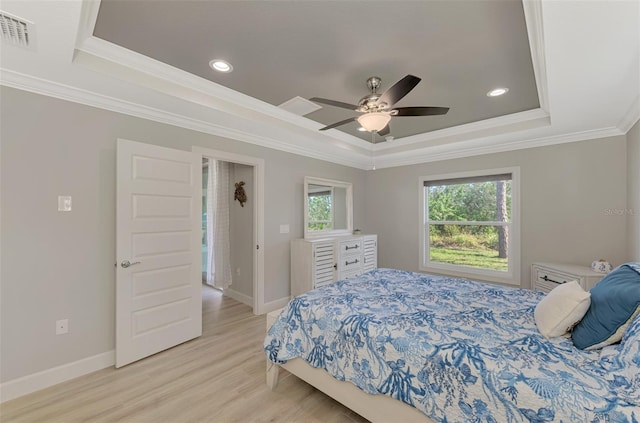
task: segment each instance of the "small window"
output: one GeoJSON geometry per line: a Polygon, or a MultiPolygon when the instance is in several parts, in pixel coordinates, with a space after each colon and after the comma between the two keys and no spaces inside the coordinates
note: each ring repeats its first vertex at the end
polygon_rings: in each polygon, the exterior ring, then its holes
{"type": "Polygon", "coordinates": [[[424,270],[508,283],[519,284],[519,268],[520,254],[518,198],[519,181],[517,168],[510,168],[421,178],[422,237],[420,242],[421,260],[421,269],[424,270]]]}

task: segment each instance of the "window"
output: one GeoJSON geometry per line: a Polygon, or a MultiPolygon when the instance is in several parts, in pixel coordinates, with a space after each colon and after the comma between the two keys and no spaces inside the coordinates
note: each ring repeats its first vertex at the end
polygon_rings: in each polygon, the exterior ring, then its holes
{"type": "Polygon", "coordinates": [[[519,168],[511,168],[426,177],[420,178],[421,190],[421,270],[437,272],[514,284],[519,284],[520,275],[519,204],[519,168]]]}

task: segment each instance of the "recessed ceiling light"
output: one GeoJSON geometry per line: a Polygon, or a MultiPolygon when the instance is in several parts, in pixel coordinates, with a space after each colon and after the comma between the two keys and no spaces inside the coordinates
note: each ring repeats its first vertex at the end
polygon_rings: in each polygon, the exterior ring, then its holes
{"type": "Polygon", "coordinates": [[[226,61],[218,59],[214,59],[209,62],[210,67],[215,70],[220,72],[227,73],[232,72],[233,68],[230,63],[226,61]]]}
{"type": "Polygon", "coordinates": [[[365,132],[367,130],[363,127],[358,127],[357,130],[361,132],[365,132]]]}
{"type": "Polygon", "coordinates": [[[510,90],[507,88],[497,88],[492,90],[487,93],[487,96],[492,97],[500,96],[508,92],[510,90]]]}

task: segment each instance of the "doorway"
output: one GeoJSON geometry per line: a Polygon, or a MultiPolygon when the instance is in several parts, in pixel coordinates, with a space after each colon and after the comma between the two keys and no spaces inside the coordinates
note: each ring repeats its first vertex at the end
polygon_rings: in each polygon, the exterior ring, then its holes
{"type": "Polygon", "coordinates": [[[230,271],[232,283],[224,291],[225,295],[253,307],[253,314],[262,314],[264,309],[264,254],[263,250],[264,228],[264,159],[197,147],[193,147],[193,152],[201,154],[203,189],[203,211],[202,222],[203,236],[202,259],[203,263],[202,272],[205,282],[211,253],[207,240],[207,222],[212,222],[207,213],[207,195],[211,195],[211,190],[207,185],[211,179],[208,175],[210,164],[216,161],[229,163],[229,171],[228,184],[229,206],[230,271]],[[241,203],[235,199],[236,184],[241,184],[246,196],[246,202],[241,203]]]}
{"type": "Polygon", "coordinates": [[[203,233],[202,240],[203,282],[208,285],[223,292],[228,296],[251,307],[253,306],[253,225],[253,210],[255,206],[253,198],[249,202],[246,192],[253,193],[253,166],[212,159],[203,156],[203,179],[202,217],[203,233]]]}

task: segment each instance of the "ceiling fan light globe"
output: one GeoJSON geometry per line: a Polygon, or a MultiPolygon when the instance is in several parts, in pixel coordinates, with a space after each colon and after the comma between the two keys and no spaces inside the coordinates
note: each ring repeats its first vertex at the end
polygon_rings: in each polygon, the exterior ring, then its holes
{"type": "Polygon", "coordinates": [[[386,127],[390,120],[391,116],[385,113],[376,112],[374,113],[367,113],[362,115],[357,118],[358,123],[369,132],[379,131],[386,127]]]}

